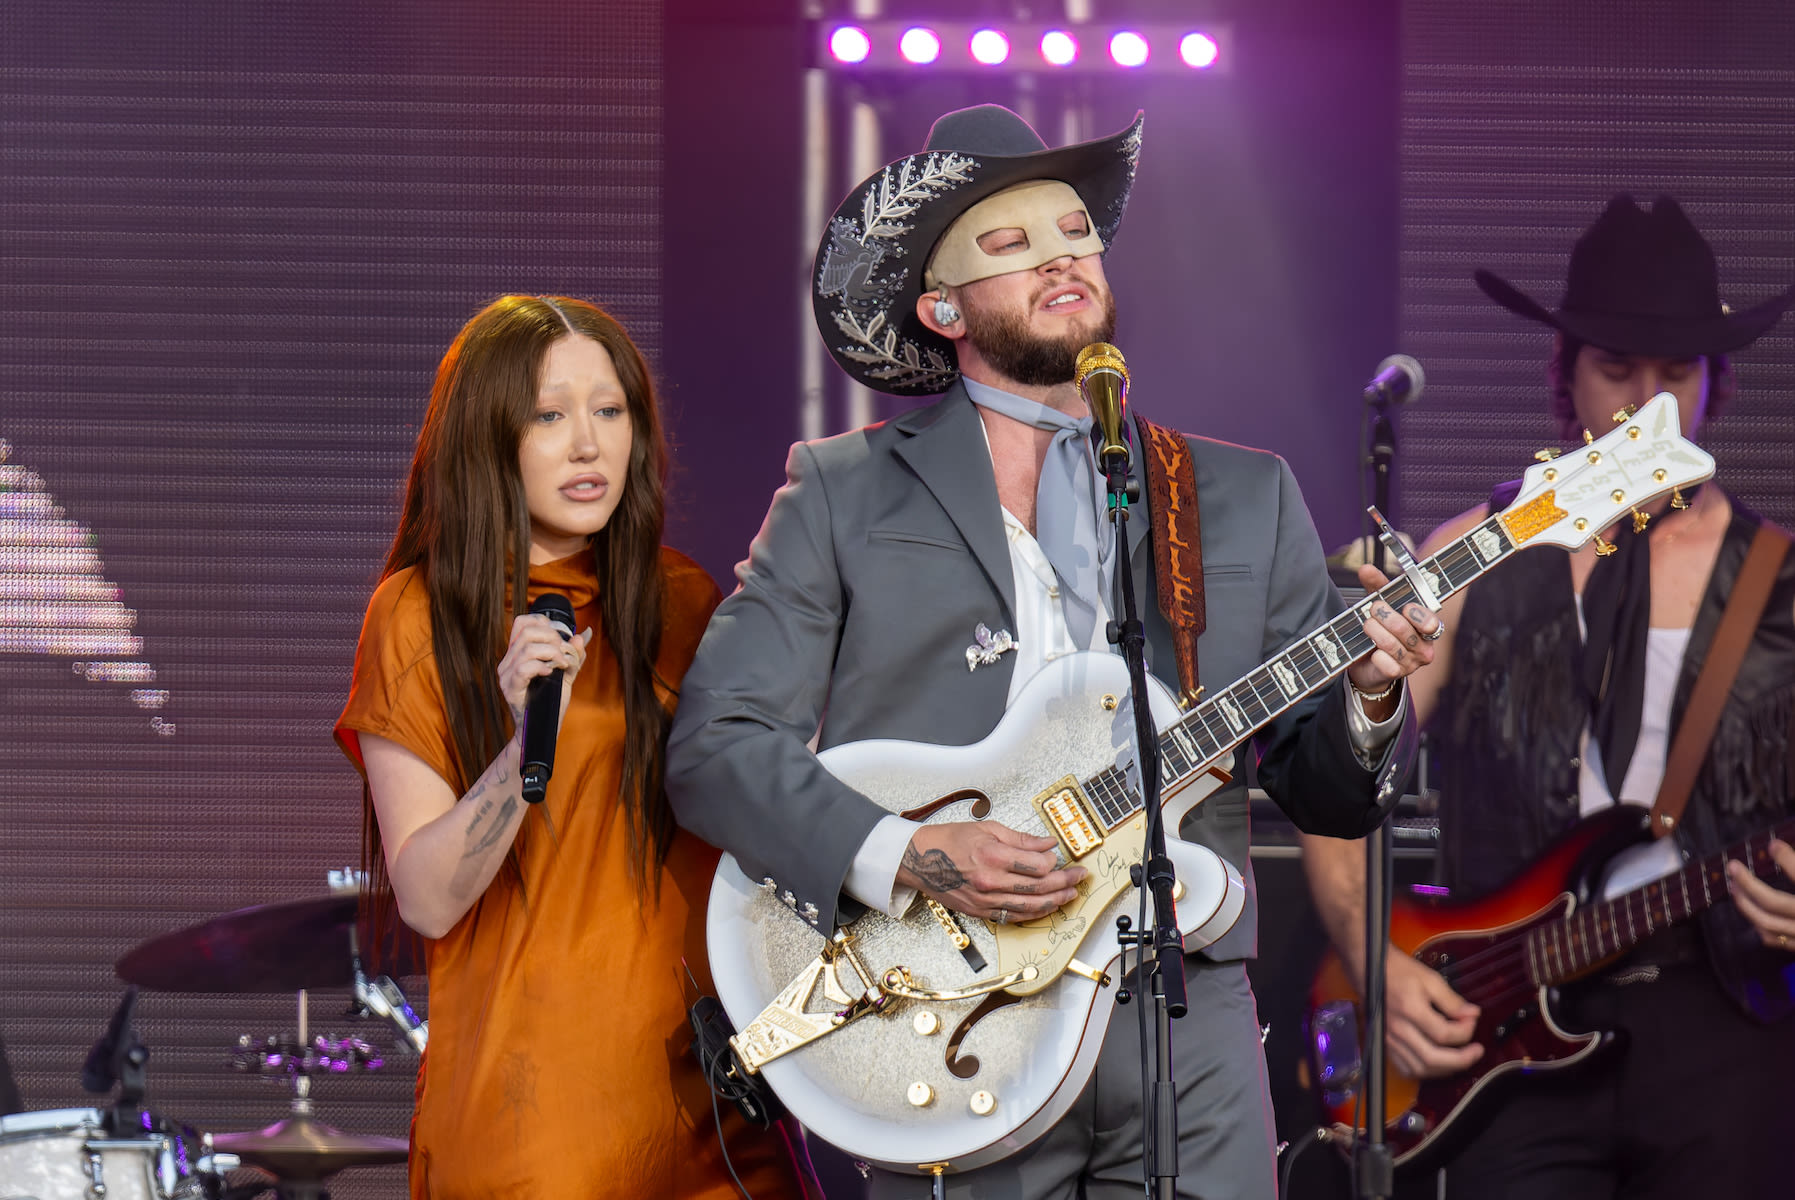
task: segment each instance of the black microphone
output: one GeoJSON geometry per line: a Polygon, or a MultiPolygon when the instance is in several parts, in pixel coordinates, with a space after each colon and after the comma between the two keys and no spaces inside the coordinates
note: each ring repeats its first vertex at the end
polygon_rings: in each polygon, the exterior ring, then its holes
{"type": "Polygon", "coordinates": [[[135,1040],[131,1030],[131,1019],[139,990],[136,985],[128,985],[109,1022],[106,1032],[91,1047],[81,1070],[81,1083],[84,1090],[96,1094],[108,1093],[119,1078],[121,1051],[129,1055],[135,1048],[128,1044],[135,1040]]]}
{"type": "MultiPolygon", "coordinates": [[[[553,769],[560,716],[563,670],[557,667],[547,675],[533,679],[528,688],[522,736],[522,796],[527,803],[542,802],[553,769]]],[[[573,606],[565,596],[546,592],[533,603],[530,612],[547,616],[566,641],[575,635],[573,606]]]]}
{"type": "Polygon", "coordinates": [[[1363,398],[1367,403],[1380,405],[1410,403],[1420,397],[1425,385],[1425,376],[1421,364],[1413,357],[1403,354],[1395,354],[1384,359],[1378,366],[1376,372],[1363,391],[1363,398]]]}
{"type": "Polygon", "coordinates": [[[1126,471],[1130,455],[1124,431],[1128,374],[1121,352],[1110,343],[1098,342],[1085,346],[1076,357],[1075,382],[1092,413],[1101,439],[1097,458],[1107,472],[1126,471]]]}

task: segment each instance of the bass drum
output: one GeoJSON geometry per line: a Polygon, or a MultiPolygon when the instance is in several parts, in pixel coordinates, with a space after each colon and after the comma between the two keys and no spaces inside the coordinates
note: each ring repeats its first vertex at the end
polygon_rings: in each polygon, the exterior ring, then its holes
{"type": "Polygon", "coordinates": [[[169,1200],[177,1194],[176,1156],[170,1138],[147,1132],[141,1137],[120,1138],[108,1136],[97,1109],[64,1109],[0,1116],[0,1200],[87,1200],[98,1195],[110,1200],[169,1200]]]}

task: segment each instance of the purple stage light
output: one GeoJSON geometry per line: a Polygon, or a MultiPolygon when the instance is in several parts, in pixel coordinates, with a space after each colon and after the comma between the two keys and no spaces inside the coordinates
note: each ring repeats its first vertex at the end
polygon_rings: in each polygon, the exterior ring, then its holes
{"type": "Polygon", "coordinates": [[[1117,33],[1110,39],[1109,48],[1112,59],[1117,65],[1127,68],[1138,68],[1147,62],[1149,55],[1149,47],[1145,38],[1135,31],[1125,30],[1117,33]]]}
{"type": "Polygon", "coordinates": [[[1078,43],[1071,33],[1061,30],[1051,30],[1043,35],[1040,45],[1040,51],[1044,60],[1051,65],[1060,67],[1072,65],[1078,57],[1078,43]]]}
{"type": "Polygon", "coordinates": [[[939,56],[941,46],[939,37],[934,31],[924,27],[912,27],[901,36],[899,44],[900,53],[908,61],[919,65],[933,63],[939,56]]]}
{"type": "Polygon", "coordinates": [[[1180,55],[1185,64],[1193,68],[1201,69],[1210,67],[1216,62],[1219,55],[1219,46],[1213,38],[1201,32],[1193,32],[1185,36],[1180,43],[1180,55]]]}
{"type": "Polygon", "coordinates": [[[973,58],[978,62],[985,65],[998,65],[1007,60],[1010,50],[1009,41],[1003,33],[994,29],[981,29],[974,33],[969,42],[969,50],[973,58]]]}
{"type": "Polygon", "coordinates": [[[869,37],[864,30],[854,26],[840,26],[831,33],[829,40],[830,51],[836,59],[844,63],[855,64],[864,62],[869,55],[871,46],[869,37]]]}

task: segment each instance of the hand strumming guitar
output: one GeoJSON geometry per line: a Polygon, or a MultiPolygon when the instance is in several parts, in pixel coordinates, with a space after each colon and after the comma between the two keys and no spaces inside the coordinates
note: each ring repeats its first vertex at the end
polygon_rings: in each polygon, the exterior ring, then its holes
{"type": "Polygon", "coordinates": [[[1386,974],[1387,1047],[1393,1066],[1404,1075],[1416,1079],[1441,1077],[1467,1069],[1484,1055],[1481,1044],[1469,1044],[1476,1028],[1479,1008],[1458,995],[1438,972],[1392,946],[1388,952],[1386,974]]]}
{"type": "Polygon", "coordinates": [[[1032,920],[1053,911],[1076,897],[1075,885],[1089,874],[1084,867],[1073,866],[1057,869],[1054,838],[1024,834],[992,820],[925,825],[913,835],[897,875],[898,884],[915,888],[950,909],[999,924],[1032,920]]]}

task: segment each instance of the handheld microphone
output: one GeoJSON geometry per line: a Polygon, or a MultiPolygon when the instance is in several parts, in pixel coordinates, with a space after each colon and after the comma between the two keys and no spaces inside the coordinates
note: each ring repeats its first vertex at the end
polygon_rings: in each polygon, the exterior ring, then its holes
{"type": "Polygon", "coordinates": [[[1128,374],[1121,351],[1109,343],[1097,342],[1083,347],[1076,359],[1075,382],[1092,413],[1102,440],[1097,458],[1107,472],[1125,471],[1131,455],[1124,434],[1128,374]]]}
{"type": "MultiPolygon", "coordinates": [[[[528,687],[522,739],[521,791],[525,802],[538,803],[545,798],[547,783],[553,770],[560,715],[563,669],[557,668],[545,676],[533,679],[528,687]]],[[[566,641],[575,635],[575,618],[571,603],[565,596],[547,592],[532,604],[530,612],[547,616],[566,641]]]]}
{"type": "Polygon", "coordinates": [[[1405,354],[1395,354],[1384,359],[1378,366],[1376,372],[1363,391],[1365,403],[1380,405],[1410,403],[1419,398],[1425,386],[1425,376],[1421,364],[1414,358],[1405,354]]]}

